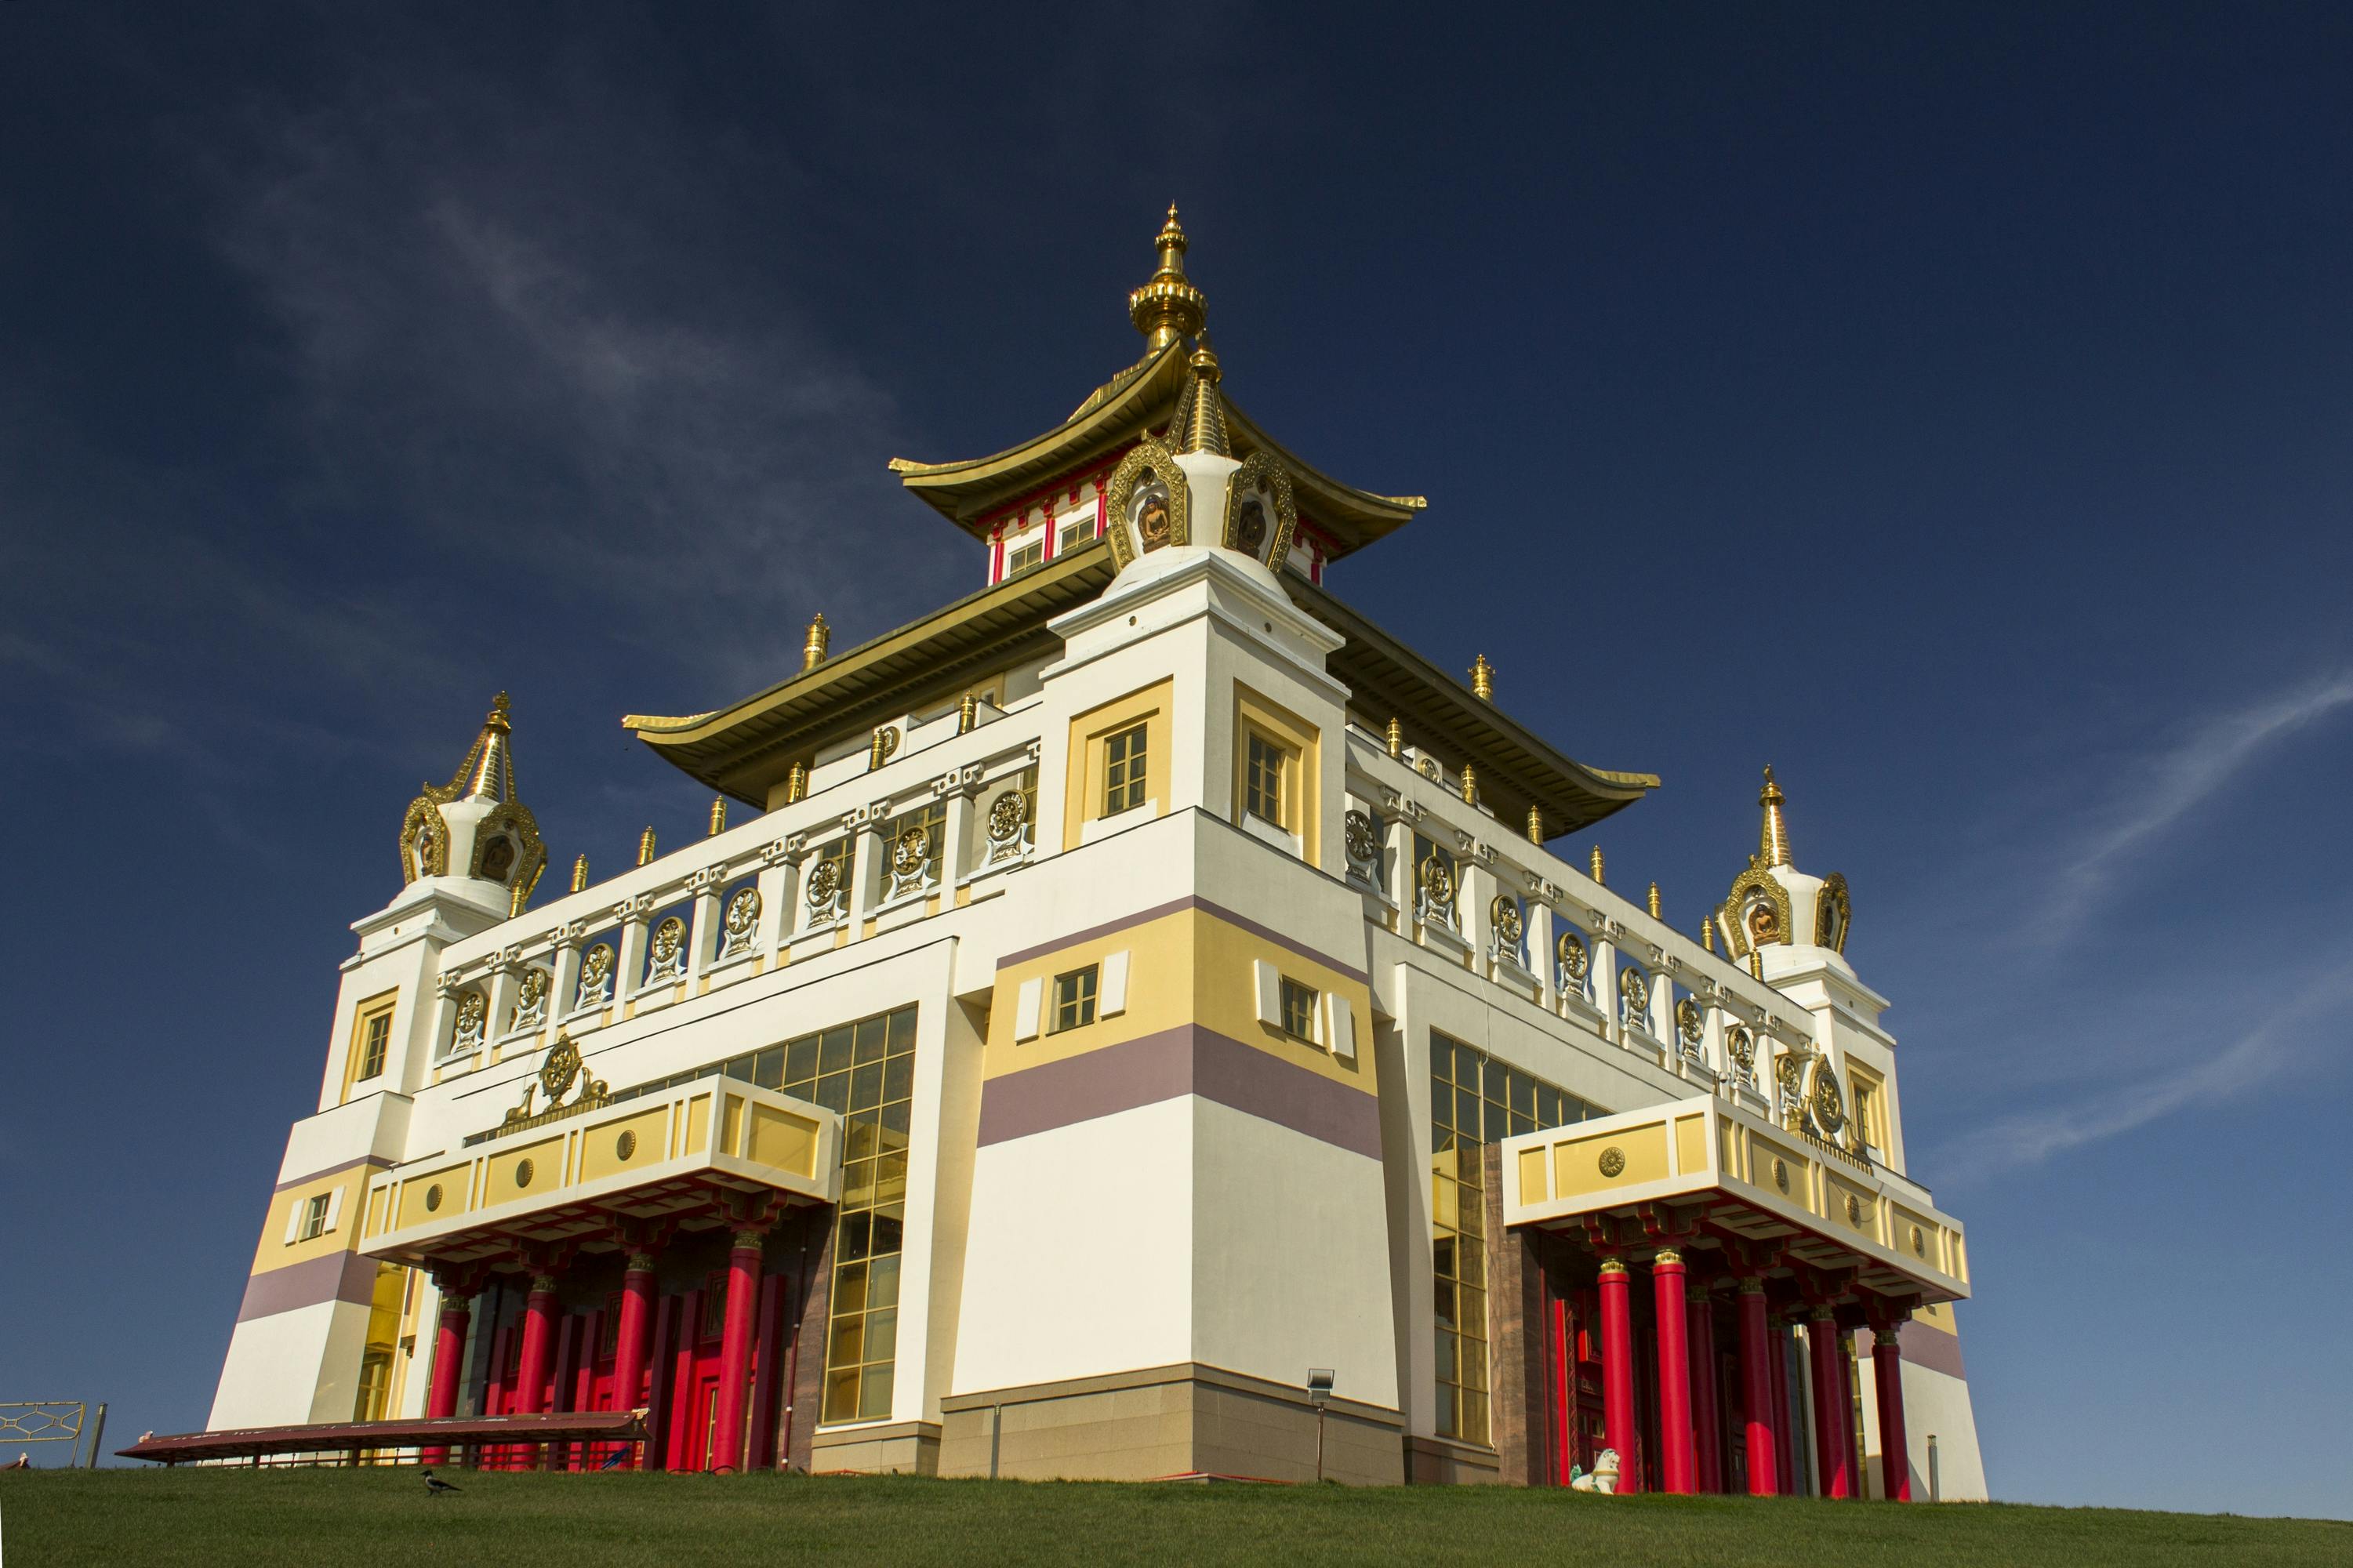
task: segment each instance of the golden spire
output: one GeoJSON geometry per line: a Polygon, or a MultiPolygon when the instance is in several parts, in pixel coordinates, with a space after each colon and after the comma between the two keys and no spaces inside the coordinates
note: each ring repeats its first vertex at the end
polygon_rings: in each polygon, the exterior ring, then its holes
{"type": "Polygon", "coordinates": [[[726,801],[723,794],[715,795],[710,809],[708,831],[708,836],[715,837],[723,832],[726,823],[726,801]]]}
{"type": "Polygon", "coordinates": [[[1652,880],[1649,885],[1646,902],[1648,912],[1653,919],[1662,919],[1662,903],[1660,889],[1656,881],[1652,880]]]}
{"type": "Polygon", "coordinates": [[[1167,217],[1155,242],[1160,258],[1159,266],[1145,286],[1130,293],[1129,313],[1135,329],[1147,337],[1148,352],[1156,354],[1182,338],[1199,334],[1206,321],[1206,298],[1186,277],[1184,257],[1188,241],[1178,221],[1176,205],[1171,203],[1167,217]]]}
{"type": "Polygon", "coordinates": [[[649,863],[655,857],[656,838],[655,830],[650,825],[642,831],[638,849],[638,865],[641,867],[649,863]]]}
{"type": "Polygon", "coordinates": [[[1462,767],[1461,776],[1461,796],[1466,805],[1475,805],[1477,802],[1477,783],[1474,766],[1466,763],[1462,767]]]}
{"type": "Polygon", "coordinates": [[[588,884],[588,864],[587,858],[584,852],[576,857],[571,881],[570,891],[576,893],[585,890],[588,884]]]}
{"type": "Polygon", "coordinates": [[[1546,842],[1546,837],[1541,806],[1532,805],[1528,809],[1526,827],[1527,835],[1531,842],[1540,846],[1546,842]]]}
{"type": "Polygon", "coordinates": [[[1605,885],[1605,862],[1602,848],[1597,844],[1591,847],[1589,862],[1590,873],[1593,880],[1599,885],[1605,885]]]}
{"type": "Polygon", "coordinates": [[[1480,699],[1492,701],[1493,695],[1493,678],[1496,670],[1483,653],[1477,656],[1471,671],[1472,692],[1480,699]]]}
{"type": "Polygon", "coordinates": [[[1388,756],[1401,760],[1404,743],[1401,721],[1396,717],[1391,717],[1387,725],[1387,748],[1388,756]]]}
{"type": "Polygon", "coordinates": [[[1178,417],[1182,428],[1172,427],[1170,435],[1181,453],[1207,453],[1230,458],[1232,454],[1217,385],[1221,374],[1219,361],[1205,337],[1189,360],[1194,381],[1180,404],[1178,417]]]}
{"type": "Polygon", "coordinates": [[[504,804],[515,799],[511,743],[510,696],[503,689],[497,694],[481,728],[444,798],[470,797],[504,804]]]}
{"type": "Polygon", "coordinates": [[[1792,864],[1784,811],[1785,797],[1774,779],[1772,767],[1768,764],[1764,768],[1764,783],[1758,799],[1763,811],[1758,854],[1759,863],[1766,866],[1787,866],[1792,864]]]}
{"type": "Polygon", "coordinates": [[[786,804],[797,803],[807,797],[809,780],[809,769],[806,763],[797,762],[792,764],[787,776],[786,804]]]}
{"type": "Polygon", "coordinates": [[[1715,952],[1715,918],[1712,914],[1702,921],[1700,932],[1704,951],[1711,954],[1715,952]]]}
{"type": "Polygon", "coordinates": [[[804,650],[804,671],[813,668],[827,658],[829,646],[829,628],[821,611],[814,618],[808,629],[804,650]]]}

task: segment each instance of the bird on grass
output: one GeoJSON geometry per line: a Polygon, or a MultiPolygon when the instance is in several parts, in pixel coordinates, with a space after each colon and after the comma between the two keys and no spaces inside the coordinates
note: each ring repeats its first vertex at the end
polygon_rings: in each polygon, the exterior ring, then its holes
{"type": "Polygon", "coordinates": [[[422,1471],[422,1479],[427,1489],[428,1496],[437,1498],[442,1494],[459,1492],[460,1489],[436,1477],[429,1468],[422,1471]]]}

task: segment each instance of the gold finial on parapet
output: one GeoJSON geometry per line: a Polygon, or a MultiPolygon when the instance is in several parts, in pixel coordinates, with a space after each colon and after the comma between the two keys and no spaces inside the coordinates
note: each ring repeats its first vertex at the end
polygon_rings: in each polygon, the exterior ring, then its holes
{"type": "Polygon", "coordinates": [[[1591,847],[1589,860],[1590,876],[1598,885],[1605,885],[1605,863],[1603,851],[1598,844],[1591,847]]]}
{"type": "Polygon", "coordinates": [[[726,823],[726,799],[723,795],[715,795],[710,809],[708,830],[708,836],[715,837],[723,832],[726,823]]]}
{"type": "Polygon", "coordinates": [[[1177,208],[1172,202],[1166,222],[1155,239],[1160,263],[1146,285],[1131,292],[1129,312],[1134,328],[1146,336],[1149,353],[1157,353],[1183,337],[1198,335],[1206,322],[1206,299],[1186,276],[1184,257],[1189,242],[1178,220],[1177,208]]]}
{"type": "Polygon", "coordinates": [[[1546,840],[1541,806],[1531,805],[1528,811],[1526,826],[1527,836],[1532,843],[1541,846],[1546,840]]]}
{"type": "Polygon", "coordinates": [[[1662,919],[1662,908],[1661,892],[1657,881],[1653,880],[1649,884],[1646,901],[1649,914],[1654,919],[1662,919]]]}
{"type": "Polygon", "coordinates": [[[794,804],[805,799],[808,792],[809,770],[807,763],[797,762],[791,765],[787,775],[786,799],[786,804],[794,804]]]}
{"type": "Polygon", "coordinates": [[[1183,429],[1171,431],[1172,438],[1179,441],[1178,450],[1183,453],[1207,453],[1229,458],[1232,455],[1218,386],[1221,374],[1219,362],[1205,335],[1188,361],[1195,375],[1189,396],[1184,400],[1183,429]]]}
{"type": "Polygon", "coordinates": [[[828,654],[830,632],[825,616],[820,612],[813,619],[808,629],[804,648],[804,671],[813,668],[825,660],[828,654]]]}
{"type": "Polygon", "coordinates": [[[1748,957],[1748,968],[1752,978],[1763,980],[1761,952],[1753,946],[1748,957]]]}
{"type": "Polygon", "coordinates": [[[642,832],[639,842],[637,864],[640,867],[649,864],[655,856],[656,837],[655,829],[649,825],[642,832]]]}
{"type": "Polygon", "coordinates": [[[1775,781],[1770,764],[1764,768],[1764,783],[1758,799],[1763,813],[1758,854],[1760,861],[1765,866],[1787,866],[1792,864],[1784,811],[1785,797],[1775,781]]]}
{"type": "Polygon", "coordinates": [[[968,733],[976,727],[978,700],[975,694],[967,693],[962,697],[959,706],[957,733],[968,733]]]}
{"type": "Polygon", "coordinates": [[[1477,656],[1471,671],[1472,686],[1474,695],[1483,700],[1493,700],[1495,668],[1482,653],[1477,656]]]}
{"type": "Polygon", "coordinates": [[[1471,764],[1465,763],[1461,772],[1461,796],[1466,805],[1477,805],[1477,785],[1475,769],[1471,764]]]}
{"type": "Polygon", "coordinates": [[[572,874],[570,891],[576,893],[585,890],[588,884],[588,859],[584,852],[576,857],[572,874]]]}
{"type": "Polygon", "coordinates": [[[1393,716],[1388,721],[1387,729],[1387,745],[1388,755],[1394,759],[1401,759],[1404,746],[1401,721],[1393,716]]]}
{"type": "Polygon", "coordinates": [[[1712,914],[1701,923],[1701,938],[1704,951],[1712,954],[1715,952],[1715,921],[1712,914]]]}

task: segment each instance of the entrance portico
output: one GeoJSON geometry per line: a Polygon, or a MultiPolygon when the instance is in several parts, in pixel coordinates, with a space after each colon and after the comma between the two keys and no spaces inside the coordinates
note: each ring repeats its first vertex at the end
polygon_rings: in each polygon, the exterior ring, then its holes
{"type": "MultiPolygon", "coordinates": [[[[779,1380],[780,1279],[763,1271],[768,1235],[785,1226],[821,1238],[839,1194],[840,1118],[821,1107],[730,1078],[708,1077],[617,1098],[596,1091],[537,1117],[518,1115],[459,1150],[394,1167],[368,1185],[361,1253],[430,1271],[443,1294],[425,1415],[431,1419],[457,1415],[469,1343],[491,1339],[481,1415],[528,1415],[596,1408],[649,1410],[650,1462],[728,1471],[771,1461],[779,1380]],[[524,1296],[519,1323],[472,1322],[473,1302],[489,1289],[524,1296]],[[606,1308],[566,1312],[565,1300],[617,1268],[617,1289],[606,1308]],[[693,1261],[724,1238],[724,1267],[694,1289],[693,1261]],[[680,1258],[688,1289],[664,1295],[659,1274],[668,1259],[680,1258]],[[698,1352],[705,1323],[716,1328],[716,1357],[698,1352]]],[[[810,1294],[807,1268],[796,1282],[802,1301],[810,1294]]]]}
{"type": "Polygon", "coordinates": [[[1543,1444],[1552,1452],[1504,1458],[1506,1472],[1558,1479],[1575,1463],[1592,1470],[1604,1446],[1618,1452],[1620,1492],[1649,1489],[1862,1497],[1867,1490],[1849,1336],[1866,1330],[1887,1498],[1911,1498],[1899,1331],[1915,1310],[1968,1296],[1966,1247],[1958,1223],[1936,1209],[1925,1191],[1846,1147],[1769,1121],[1712,1094],[1507,1139],[1491,1155],[1499,1279],[1543,1281],[1544,1289],[1497,1290],[1498,1300],[1544,1295],[1567,1320],[1542,1335],[1498,1335],[1523,1357],[1551,1350],[1555,1366],[1497,1367],[1498,1402],[1520,1395],[1545,1406],[1497,1426],[1505,1443],[1543,1444]],[[1599,1420],[1575,1405],[1584,1396],[1576,1362],[1598,1362],[1599,1420]],[[1791,1320],[1803,1326],[1803,1357],[1792,1367],[1791,1320]]]}

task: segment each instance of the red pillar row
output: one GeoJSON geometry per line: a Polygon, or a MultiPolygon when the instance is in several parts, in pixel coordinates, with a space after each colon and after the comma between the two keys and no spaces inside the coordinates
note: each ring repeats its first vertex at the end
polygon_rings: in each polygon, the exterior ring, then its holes
{"type": "Polygon", "coordinates": [[[1763,1279],[1755,1278],[1741,1280],[1738,1300],[1744,1388],[1746,1452],[1749,1493],[1756,1496],[1778,1495],[1781,1490],[1776,1419],[1776,1343],[1770,1332],[1763,1279]]]}
{"type": "Polygon", "coordinates": [[[1688,1495],[1695,1491],[1695,1467],[1684,1285],[1686,1271],[1679,1252],[1664,1248],[1655,1255],[1652,1265],[1662,1489],[1672,1495],[1688,1495]]]}
{"type": "Polygon", "coordinates": [[[1900,1324],[1881,1325],[1875,1332],[1873,1363],[1885,1494],[1890,1500],[1909,1501],[1912,1498],[1900,1356],[1900,1324]]]}
{"type": "Polygon", "coordinates": [[[1599,1287],[1604,1359],[1603,1389],[1605,1443],[1617,1453],[1621,1468],[1617,1488],[1621,1495],[1641,1490],[1641,1477],[1636,1464],[1635,1417],[1629,1277],[1624,1261],[1612,1258],[1600,1265],[1599,1287]]]}
{"type": "Polygon", "coordinates": [[[1809,1329],[1814,1414],[1815,1445],[1822,1497],[1843,1500],[1852,1495],[1846,1381],[1834,1309],[1825,1306],[1814,1309],[1809,1329]]]}

